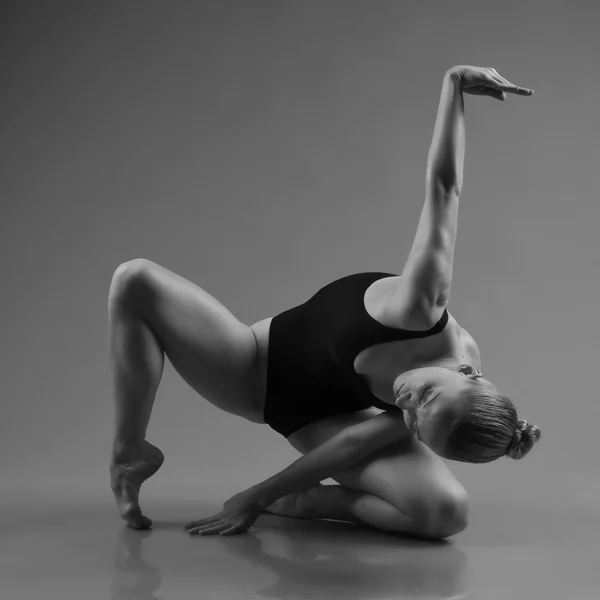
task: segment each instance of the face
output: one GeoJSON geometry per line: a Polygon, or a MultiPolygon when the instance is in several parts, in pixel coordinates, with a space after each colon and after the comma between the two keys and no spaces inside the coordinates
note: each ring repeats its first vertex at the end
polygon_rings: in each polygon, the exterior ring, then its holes
{"type": "Polygon", "coordinates": [[[482,379],[481,372],[471,365],[462,365],[457,368],[435,367],[426,367],[404,372],[394,382],[394,393],[396,397],[396,405],[404,411],[404,419],[407,427],[417,435],[418,439],[427,445],[439,455],[445,445],[445,434],[450,422],[459,410],[464,406],[469,388],[473,386],[473,380],[482,379]]]}

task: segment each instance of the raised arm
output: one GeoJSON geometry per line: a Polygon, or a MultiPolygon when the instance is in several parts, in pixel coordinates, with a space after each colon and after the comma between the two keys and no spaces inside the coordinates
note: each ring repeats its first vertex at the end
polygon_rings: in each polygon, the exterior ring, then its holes
{"type": "Polygon", "coordinates": [[[418,325],[425,329],[432,326],[440,319],[449,299],[458,219],[459,198],[462,190],[465,147],[465,114],[463,93],[491,96],[499,100],[505,100],[505,91],[521,95],[531,95],[533,91],[513,85],[491,69],[461,65],[448,70],[444,75],[434,131],[427,162],[425,184],[425,199],[413,245],[396,289],[391,292],[386,309],[391,318],[396,320],[400,327],[407,324],[418,325]]]}
{"type": "Polygon", "coordinates": [[[426,168],[426,197],[435,194],[439,188],[445,193],[453,193],[459,196],[462,189],[465,149],[465,117],[463,93],[467,94],[489,96],[502,101],[506,99],[505,92],[526,96],[533,95],[533,90],[516,86],[498,74],[494,69],[459,65],[448,70],[444,76],[440,101],[426,168]]]}
{"type": "Polygon", "coordinates": [[[428,155],[425,183],[426,197],[436,194],[439,189],[447,193],[454,192],[458,197],[462,188],[465,148],[465,126],[464,103],[460,77],[457,71],[450,69],[444,75],[433,136],[428,155]]]}
{"type": "Polygon", "coordinates": [[[464,103],[459,74],[450,69],[444,76],[435,125],[427,162],[425,184],[425,198],[413,244],[398,284],[389,297],[387,311],[399,327],[416,326],[425,329],[432,327],[440,318],[448,302],[452,277],[453,259],[457,230],[459,199],[462,186],[465,148],[465,126],[464,103]]]}

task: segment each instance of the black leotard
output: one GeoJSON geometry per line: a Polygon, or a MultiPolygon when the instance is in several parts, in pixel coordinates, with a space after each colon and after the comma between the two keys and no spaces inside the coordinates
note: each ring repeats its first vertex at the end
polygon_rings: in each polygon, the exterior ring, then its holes
{"type": "Polygon", "coordinates": [[[442,331],[448,322],[447,309],[437,324],[427,331],[411,331],[384,326],[368,314],[364,305],[364,295],[368,287],[377,280],[395,274],[379,272],[365,272],[346,276],[323,287],[305,303],[280,313],[271,322],[269,336],[267,384],[264,419],[267,424],[286,438],[304,425],[337,413],[358,411],[371,406],[386,410],[399,411],[398,407],[383,402],[371,393],[365,378],[354,371],[354,359],[364,349],[373,345],[393,341],[428,337],[442,331]]]}

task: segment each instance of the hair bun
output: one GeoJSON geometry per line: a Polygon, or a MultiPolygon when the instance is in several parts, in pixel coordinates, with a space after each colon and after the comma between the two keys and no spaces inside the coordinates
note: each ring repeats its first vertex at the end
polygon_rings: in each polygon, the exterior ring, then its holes
{"type": "Polygon", "coordinates": [[[523,458],[531,449],[536,442],[541,438],[541,431],[535,425],[529,424],[526,419],[519,420],[515,429],[507,450],[506,455],[516,460],[523,458]]]}

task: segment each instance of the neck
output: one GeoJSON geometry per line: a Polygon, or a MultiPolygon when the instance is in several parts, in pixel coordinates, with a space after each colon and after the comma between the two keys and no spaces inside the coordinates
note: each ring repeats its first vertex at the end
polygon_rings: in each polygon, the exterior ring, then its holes
{"type": "Polygon", "coordinates": [[[465,359],[462,360],[458,357],[446,356],[435,359],[432,359],[427,361],[422,364],[417,365],[412,368],[436,367],[445,368],[453,371],[457,371],[459,366],[465,364],[465,359]]]}

